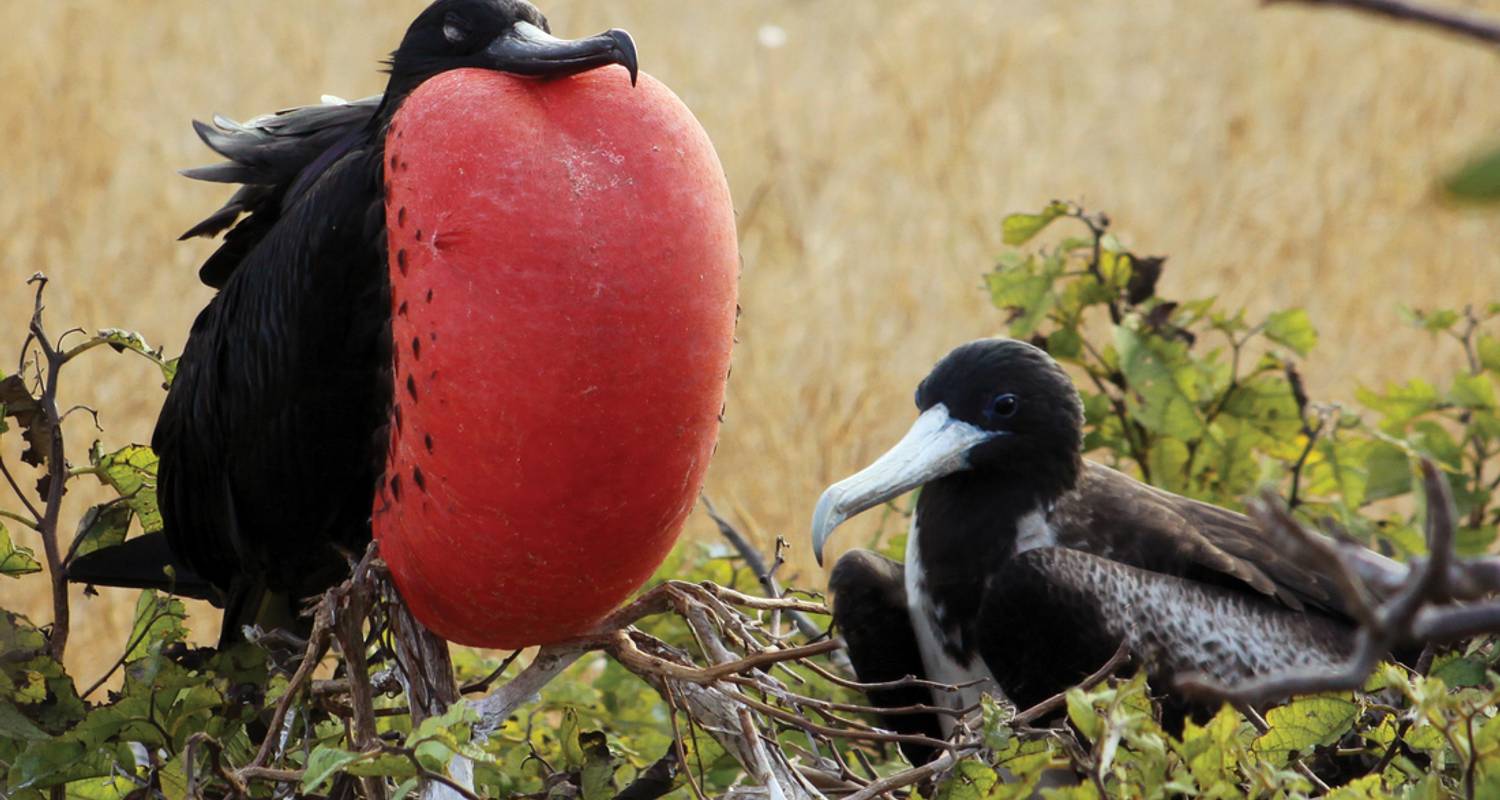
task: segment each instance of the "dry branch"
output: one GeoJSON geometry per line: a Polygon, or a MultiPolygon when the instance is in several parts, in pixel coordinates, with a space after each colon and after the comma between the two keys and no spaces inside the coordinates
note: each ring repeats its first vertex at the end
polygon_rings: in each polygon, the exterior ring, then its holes
{"type": "Polygon", "coordinates": [[[1256,707],[1294,695],[1359,688],[1380,661],[1399,645],[1426,645],[1500,630],[1500,601],[1493,600],[1455,605],[1454,598],[1469,599],[1496,591],[1493,559],[1458,560],[1453,553],[1457,514],[1447,482],[1434,464],[1424,458],[1421,467],[1427,510],[1425,530],[1429,556],[1413,561],[1396,582],[1389,573],[1373,570],[1353,553],[1356,546],[1307,530],[1271,498],[1265,498],[1251,510],[1261,527],[1274,537],[1306,569],[1326,576],[1338,586],[1350,614],[1359,626],[1353,653],[1336,668],[1305,668],[1262,676],[1227,686],[1197,674],[1179,677],[1178,688],[1190,694],[1256,707]]]}
{"type": "Polygon", "coordinates": [[[1295,3],[1312,6],[1340,7],[1390,19],[1422,25],[1491,44],[1500,45],[1500,23],[1486,18],[1453,10],[1432,7],[1400,0],[1265,0],[1265,4],[1295,3]]]}

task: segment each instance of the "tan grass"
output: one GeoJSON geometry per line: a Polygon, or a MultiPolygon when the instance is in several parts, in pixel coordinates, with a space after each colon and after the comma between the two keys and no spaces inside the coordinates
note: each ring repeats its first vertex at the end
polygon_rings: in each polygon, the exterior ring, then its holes
{"type": "MultiPolygon", "coordinates": [[[[1324,333],[1309,379],[1316,396],[1348,399],[1358,383],[1433,373],[1453,360],[1395,321],[1398,304],[1449,305],[1500,298],[1499,215],[1445,209],[1431,198],[1432,178],[1500,132],[1494,54],[1427,33],[1335,13],[1204,0],[946,2],[855,0],[558,0],[547,8],[558,31],[576,34],[618,24],[637,35],[645,68],[678,90],[715,139],[741,210],[744,311],[724,435],[708,490],[760,536],[792,539],[790,578],[818,584],[804,538],[810,507],[824,485],[867,461],[909,422],[911,388],[935,359],[955,343],[1000,329],[978,280],[999,247],[999,216],[1060,196],[1112,212],[1128,242],[1171,256],[1165,290],[1175,295],[1216,295],[1258,311],[1305,304],[1324,333]],[[767,50],[756,38],[763,24],[785,29],[786,46],[767,50]]],[[[11,363],[29,303],[20,281],[35,270],[49,273],[52,325],[132,326],[176,352],[207,293],[193,273],[213,245],[172,241],[225,193],[172,175],[207,158],[186,122],[216,111],[242,117],[331,93],[357,97],[380,89],[374,66],[422,3],[303,2],[203,3],[180,0],[60,0],[0,4],[7,42],[0,59],[0,335],[0,357],[11,363]]],[[[147,439],[161,397],[149,367],[100,354],[73,371],[66,400],[99,405],[110,442],[147,439]]],[[[75,667],[118,651],[130,611],[128,592],[78,602],[75,667]]],[[[0,585],[5,606],[47,619],[43,582],[0,585]]],[[[844,545],[869,537],[873,520],[842,534],[844,545]]],[[[73,444],[88,445],[87,422],[73,427],[73,444]]],[[[1500,14],[1500,2],[1473,5],[1500,14]]]]}

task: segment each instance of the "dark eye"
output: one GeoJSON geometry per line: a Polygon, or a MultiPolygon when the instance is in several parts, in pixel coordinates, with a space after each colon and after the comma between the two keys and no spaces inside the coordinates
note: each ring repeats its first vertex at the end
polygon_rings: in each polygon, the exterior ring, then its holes
{"type": "Polygon", "coordinates": [[[985,414],[991,421],[1011,418],[1016,414],[1019,408],[1019,399],[1015,394],[1005,393],[995,397],[986,409],[985,414]]]}
{"type": "Polygon", "coordinates": [[[469,26],[467,20],[459,14],[451,12],[444,17],[443,33],[448,42],[455,45],[460,44],[469,36],[469,26]]]}

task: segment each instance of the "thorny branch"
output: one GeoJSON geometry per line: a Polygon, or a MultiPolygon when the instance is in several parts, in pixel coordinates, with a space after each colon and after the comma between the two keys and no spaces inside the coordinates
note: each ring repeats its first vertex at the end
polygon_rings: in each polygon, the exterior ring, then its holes
{"type": "Polygon", "coordinates": [[[1181,690],[1202,696],[1257,706],[1302,694],[1359,688],[1374,668],[1395,646],[1449,641],[1500,629],[1500,601],[1491,597],[1500,590],[1500,573],[1493,558],[1459,560],[1453,553],[1457,514],[1447,482],[1434,464],[1424,459],[1421,468],[1427,505],[1426,534],[1429,556],[1416,560],[1400,574],[1375,568],[1354,554],[1359,545],[1327,537],[1304,528],[1273,498],[1265,497],[1251,509],[1260,526],[1274,537],[1302,567],[1327,577],[1337,585],[1352,617],[1359,625],[1354,652],[1341,666],[1331,669],[1299,669],[1252,679],[1235,685],[1223,685],[1199,675],[1184,676],[1177,681],[1181,690]]]}

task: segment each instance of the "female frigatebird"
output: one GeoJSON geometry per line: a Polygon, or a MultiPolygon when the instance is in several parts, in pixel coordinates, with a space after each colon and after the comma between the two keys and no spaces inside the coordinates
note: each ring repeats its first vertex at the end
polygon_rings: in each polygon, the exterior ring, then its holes
{"type": "MultiPolygon", "coordinates": [[[[835,624],[846,638],[860,679],[880,683],[910,674],[949,684],[975,683],[953,697],[939,693],[933,700],[966,708],[985,690],[999,690],[1024,709],[1074,684],[1106,662],[1122,643],[1164,690],[1177,674],[1200,673],[1227,682],[1295,667],[1336,665],[1352,651],[1353,627],[1332,581],[1295,563],[1268,544],[1248,517],[1157,489],[1082,457],[1083,406],[1069,377],[1048,354],[1027,342],[988,338],[960,346],[942,359],[916,389],[918,419],[902,440],[867,468],[827,489],[816,506],[811,539],[819,561],[830,533],[849,517],[920,486],[903,566],[869,551],[852,551],[840,559],[831,576],[835,624]]],[[[949,728],[948,720],[891,716],[891,727],[928,733],[949,728]]],[[[1401,566],[1370,551],[1361,551],[1370,570],[1399,573],[1401,566]]],[[[882,706],[912,703],[905,698],[873,698],[882,706]]],[[[931,751],[907,749],[912,760],[924,760],[931,751]]]]}
{"type": "Polygon", "coordinates": [[[201,278],[220,290],[196,319],[151,441],[160,458],[158,490],[165,530],[77,560],[69,569],[73,581],[133,587],[160,587],[213,600],[226,608],[222,639],[233,640],[252,619],[287,626],[300,599],[322,591],[348,574],[347,555],[360,552],[371,537],[371,511],[386,462],[395,378],[387,217],[386,133],[406,98],[431,77],[463,68],[489,70],[542,79],[573,75],[608,65],[623,65],[634,83],[637,67],[634,43],[621,29],[570,42],[553,37],[543,16],[524,0],[437,0],[417,17],[390,58],[387,91],[373,101],[311,108],[218,130],[199,124],[200,136],[233,162],[190,172],[192,177],[245,184],[227,205],[186,235],[210,235],[229,227],[224,243],[202,268],[201,278]]]}

